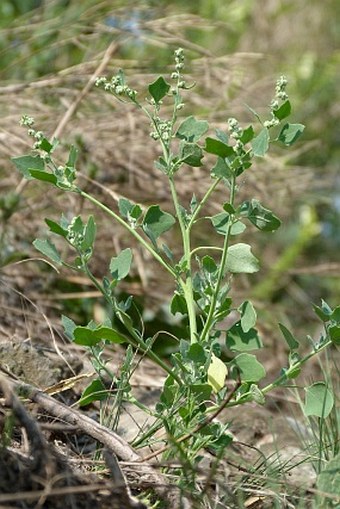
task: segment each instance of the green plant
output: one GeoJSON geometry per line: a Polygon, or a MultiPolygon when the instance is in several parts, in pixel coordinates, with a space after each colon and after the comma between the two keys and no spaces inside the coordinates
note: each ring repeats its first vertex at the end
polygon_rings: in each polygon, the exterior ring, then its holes
{"type": "MultiPolygon", "coordinates": [[[[274,232],[281,224],[277,216],[256,199],[238,202],[240,176],[250,171],[254,158],[265,156],[272,142],[288,147],[295,143],[304,130],[304,125],[286,122],[292,108],[286,90],[287,80],[282,76],[277,82],[275,96],[269,107],[269,118],[264,120],[250,108],[260,127],[258,131],[252,124],[244,128],[233,117],[228,120],[226,130],[215,129],[215,137],[205,136],[209,129],[208,123],[191,116],[179,121],[178,115],[184,106],[182,94],[191,88],[183,77],[184,58],[183,49],[175,51],[175,68],[169,83],[162,75],[148,86],[148,98],[141,103],[137,91],[129,88],[122,70],[110,80],[99,78],[96,85],[121,100],[131,103],[144,112],[151,125],[151,137],[160,144],[162,154],[155,163],[158,170],[166,176],[173,203],[173,214],[163,211],[157,203],[146,208],[125,198],[119,200],[118,211],[110,208],[77,185],[76,165],[77,150],[71,146],[66,164],[58,165],[53,154],[59,142],[55,139],[50,141],[42,132],[34,130],[34,120],[25,115],[21,123],[28,127],[28,133],[34,140],[33,153],[13,158],[13,162],[25,178],[47,182],[63,191],[75,193],[98,207],[123,227],[174,279],[175,289],[170,305],[171,314],[181,314],[187,322],[187,336],[178,339],[178,351],[171,355],[171,366],[151,349],[156,337],[145,337],[141,319],[132,320],[134,306],[132,296],[122,301],[116,295],[115,288],[129,273],[133,257],[132,249],[127,248],[112,257],[108,264],[110,276],[99,281],[92,272],[90,266],[96,235],[96,222],[92,215],[85,222],[79,215],[70,220],[63,214],[59,221],[44,219],[50,231],[65,240],[75,253],[74,261],[66,262],[50,240],[34,240],[34,246],[54,263],[85,274],[104,297],[111,312],[104,323],[98,324],[92,321],[85,326],[77,326],[70,318],[63,316],[62,320],[66,335],[73,341],[89,349],[98,377],[83,394],[82,403],[107,397],[103,375],[124,386],[121,394],[126,400],[132,399],[129,390],[130,363],[126,362],[121,380],[111,372],[102,355],[107,343],[127,343],[129,359],[132,347],[147,355],[167,373],[167,378],[154,413],[155,421],[147,432],[134,441],[136,447],[151,441],[156,429],[163,427],[166,431],[165,457],[175,456],[193,470],[177,467],[183,490],[195,484],[195,470],[202,460],[201,450],[209,449],[219,458],[232,439],[226,431],[227,427],[215,419],[224,407],[241,405],[251,400],[264,405],[266,393],[278,387],[291,385],[306,361],[329,346],[340,342],[340,307],[333,310],[324,303],[314,309],[324,323],[324,332],[318,342],[314,342],[308,355],[299,354],[299,342],[283,324],[279,325],[289,348],[288,365],[273,383],[261,386],[267,371],[252,352],[264,346],[256,328],[257,313],[253,305],[248,299],[235,309],[230,293],[235,275],[242,273],[251,274],[259,270],[259,263],[248,244],[234,241],[250,225],[264,232],[274,232]],[[187,167],[202,167],[205,153],[216,158],[211,173],[211,183],[200,200],[194,194],[186,207],[180,202],[176,185],[177,174],[187,167]],[[208,221],[223,244],[192,246],[192,230],[204,220],[208,221]],[[211,217],[204,216],[204,207],[219,186],[224,186],[229,195],[218,214],[211,217]],[[182,242],[182,255],[178,260],[162,236],[175,227],[179,229],[182,242]],[[233,311],[240,317],[234,325],[224,330],[223,321],[233,311]],[[222,354],[223,344],[233,353],[233,360],[225,361],[222,354]],[[163,119],[163,103],[171,102],[171,115],[163,119]]],[[[327,409],[334,404],[321,384],[308,388],[307,412],[320,414],[320,392],[324,391],[327,409]]]]}

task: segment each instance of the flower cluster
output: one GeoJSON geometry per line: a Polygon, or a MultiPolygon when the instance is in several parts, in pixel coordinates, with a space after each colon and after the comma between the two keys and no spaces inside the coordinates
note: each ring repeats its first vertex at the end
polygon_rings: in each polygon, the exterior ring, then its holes
{"type": "Polygon", "coordinates": [[[27,131],[28,135],[36,140],[32,148],[36,150],[40,149],[41,144],[44,138],[45,138],[43,132],[41,131],[36,131],[33,127],[35,122],[33,117],[31,117],[27,115],[23,115],[20,121],[20,125],[28,127],[27,131]]]}
{"type": "Polygon", "coordinates": [[[285,90],[288,82],[286,77],[282,75],[276,82],[275,93],[275,98],[271,101],[270,106],[272,117],[271,119],[264,122],[264,126],[268,128],[274,127],[280,123],[280,120],[275,116],[275,112],[280,108],[280,102],[287,101],[288,99],[288,95],[285,90]]]}
{"type": "Polygon", "coordinates": [[[163,120],[159,117],[155,117],[154,121],[157,126],[157,131],[152,131],[150,134],[151,138],[155,140],[161,139],[166,142],[170,140],[172,129],[172,124],[170,120],[169,121],[165,121],[163,120]]]}
{"type": "Polygon", "coordinates": [[[106,91],[110,92],[117,96],[125,96],[134,101],[135,101],[137,95],[137,91],[131,88],[127,85],[124,82],[121,75],[113,76],[110,81],[105,77],[97,77],[95,84],[98,87],[102,87],[106,91]]]}
{"type": "MultiPolygon", "coordinates": [[[[179,48],[174,51],[175,58],[175,71],[170,75],[171,79],[176,80],[177,80],[177,89],[183,88],[184,90],[186,87],[186,83],[182,74],[182,72],[184,68],[184,52],[183,48],[179,48]]],[[[174,95],[175,94],[177,93],[175,87],[172,91],[174,95]]]]}

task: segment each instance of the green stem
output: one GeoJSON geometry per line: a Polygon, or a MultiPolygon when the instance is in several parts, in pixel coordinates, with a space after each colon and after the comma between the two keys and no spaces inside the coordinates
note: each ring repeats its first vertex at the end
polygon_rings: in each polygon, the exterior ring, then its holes
{"type": "MultiPolygon", "coordinates": [[[[230,240],[231,230],[233,223],[230,217],[224,239],[222,255],[219,268],[216,285],[214,291],[210,304],[208,313],[201,335],[200,341],[203,342],[209,333],[214,322],[214,315],[216,307],[218,296],[224,275],[225,267],[226,263],[229,244],[230,240]]],[[[234,206],[236,187],[236,177],[234,174],[230,183],[230,204],[234,206]]]]}
{"type": "Polygon", "coordinates": [[[101,202],[91,195],[80,189],[77,189],[78,194],[87,199],[103,210],[112,217],[127,230],[128,230],[131,235],[136,238],[141,245],[171,274],[174,278],[178,279],[178,276],[174,270],[157,252],[140,234],[127,223],[117,214],[101,202]]]}
{"type": "Polygon", "coordinates": [[[199,213],[207,201],[218,185],[221,182],[222,178],[217,178],[209,188],[200,202],[197,207],[193,214],[187,227],[188,231],[190,231],[199,213]]]}
{"type": "Polygon", "coordinates": [[[311,352],[304,357],[297,363],[292,366],[283,374],[270,384],[265,387],[260,391],[264,394],[269,392],[273,389],[280,386],[283,382],[289,379],[289,372],[294,371],[299,367],[306,363],[309,359],[313,357],[331,345],[333,341],[329,340],[326,342],[317,349],[312,350],[311,352]]]}
{"type": "Polygon", "coordinates": [[[197,334],[197,326],[195,305],[193,293],[192,273],[191,264],[190,229],[186,226],[181,212],[177,193],[172,175],[169,175],[169,180],[170,188],[176,213],[179,223],[182,237],[183,249],[183,256],[186,263],[186,279],[180,283],[183,290],[188,312],[190,335],[190,340],[191,344],[196,343],[198,339],[197,334]]]}
{"type": "Polygon", "coordinates": [[[127,337],[124,333],[123,335],[126,339],[127,343],[131,344],[134,348],[138,348],[150,358],[157,364],[166,372],[174,378],[179,385],[182,385],[182,381],[174,372],[158,355],[154,353],[137,333],[134,328],[120,318],[120,310],[115,308],[114,303],[102,286],[95,277],[90,270],[85,262],[83,262],[83,270],[94,285],[102,294],[106,300],[114,309],[115,313],[119,318],[121,322],[131,337],[127,337]]]}

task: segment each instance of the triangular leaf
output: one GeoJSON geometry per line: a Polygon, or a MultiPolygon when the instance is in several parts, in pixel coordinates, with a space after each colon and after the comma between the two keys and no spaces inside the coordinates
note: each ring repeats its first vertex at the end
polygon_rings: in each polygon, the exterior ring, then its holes
{"type": "Polygon", "coordinates": [[[242,382],[257,382],[265,377],[266,373],[265,369],[261,363],[256,359],[255,355],[245,353],[241,353],[234,358],[229,365],[237,367],[237,377],[234,378],[240,378],[242,382]]]}
{"type": "Polygon", "coordinates": [[[62,263],[61,257],[54,244],[48,240],[35,239],[33,242],[34,247],[44,255],[59,265],[63,264],[62,263]]]}
{"type": "Polygon", "coordinates": [[[285,124],[280,133],[277,139],[286,145],[289,146],[296,142],[297,140],[302,134],[305,128],[305,126],[301,124],[292,124],[289,123],[285,124]]]}
{"type": "Polygon", "coordinates": [[[154,82],[149,85],[148,89],[150,94],[156,103],[158,104],[168,92],[170,89],[170,85],[166,82],[162,76],[159,76],[154,82]]]}
{"type": "Polygon", "coordinates": [[[174,225],[176,221],[174,217],[170,214],[162,211],[158,205],[151,205],[148,209],[144,217],[142,227],[146,234],[150,237],[150,233],[155,240],[174,225]]]}
{"type": "Polygon", "coordinates": [[[277,118],[277,119],[282,120],[290,115],[291,111],[291,105],[289,100],[286,100],[278,109],[273,111],[274,116],[277,118]]]}
{"type": "Polygon", "coordinates": [[[221,141],[219,140],[208,137],[207,139],[206,137],[206,144],[204,150],[209,153],[216,155],[222,158],[225,158],[234,155],[234,151],[232,147],[227,145],[221,141]]]}
{"type": "Polygon", "coordinates": [[[132,259],[132,250],[129,248],[127,248],[120,252],[120,254],[116,257],[112,257],[111,260],[109,269],[113,279],[119,281],[127,276],[130,270],[132,259]]]}
{"type": "Polygon", "coordinates": [[[241,214],[246,216],[250,221],[255,226],[262,231],[273,231],[279,228],[281,224],[280,219],[272,213],[272,211],[266,208],[256,199],[252,199],[251,201],[247,201],[242,204],[240,208],[241,214]]]}
{"type": "Polygon", "coordinates": [[[241,325],[241,321],[239,321],[231,327],[227,332],[226,337],[226,346],[232,351],[245,352],[255,350],[263,347],[262,341],[259,337],[256,329],[252,328],[245,332],[243,330],[241,325]]]}
{"type": "Polygon", "coordinates": [[[278,323],[280,330],[286,341],[290,350],[293,350],[298,348],[299,347],[299,343],[292,334],[283,324],[279,323],[278,323]]]}
{"type": "Polygon", "coordinates": [[[39,156],[25,155],[23,156],[15,157],[11,159],[17,168],[23,175],[27,179],[29,180],[33,178],[29,171],[31,169],[37,169],[43,171],[45,167],[45,161],[39,156]]]}
{"type": "Polygon", "coordinates": [[[257,318],[257,315],[253,305],[250,301],[245,301],[239,308],[239,310],[241,314],[241,319],[240,321],[242,330],[246,333],[248,332],[255,326],[257,318]]]}
{"type": "Polygon", "coordinates": [[[269,135],[269,131],[267,128],[263,128],[260,132],[252,141],[252,146],[253,152],[255,156],[263,157],[266,153],[268,151],[270,138],[269,135]]]}
{"type": "Polygon", "coordinates": [[[194,143],[198,141],[201,137],[204,134],[208,131],[209,125],[207,121],[196,120],[193,116],[189,116],[181,123],[176,133],[176,137],[186,140],[187,142],[194,143]]]}
{"type": "Polygon", "coordinates": [[[251,253],[251,247],[247,244],[239,243],[232,246],[228,249],[225,271],[233,273],[253,273],[259,271],[259,262],[257,258],[251,253]]]}

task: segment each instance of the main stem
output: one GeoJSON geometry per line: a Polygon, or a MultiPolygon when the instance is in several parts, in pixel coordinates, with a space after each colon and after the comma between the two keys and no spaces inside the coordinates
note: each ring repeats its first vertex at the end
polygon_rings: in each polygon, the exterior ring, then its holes
{"type": "MultiPolygon", "coordinates": [[[[200,341],[204,341],[210,331],[214,321],[214,314],[216,309],[216,305],[220,289],[224,275],[225,267],[227,258],[227,254],[230,240],[231,230],[233,223],[232,218],[230,217],[224,239],[222,255],[216,284],[213,295],[211,300],[209,309],[208,313],[201,335],[200,341]]],[[[236,186],[236,178],[235,173],[232,177],[230,184],[230,204],[234,206],[236,186]]]]}
{"type": "Polygon", "coordinates": [[[193,292],[192,272],[191,265],[190,229],[185,223],[181,212],[177,193],[172,175],[169,175],[169,184],[176,213],[179,223],[182,237],[183,249],[183,256],[187,265],[185,270],[186,276],[185,281],[180,282],[181,286],[183,290],[188,312],[190,335],[190,340],[191,344],[198,342],[196,313],[193,292]]]}

